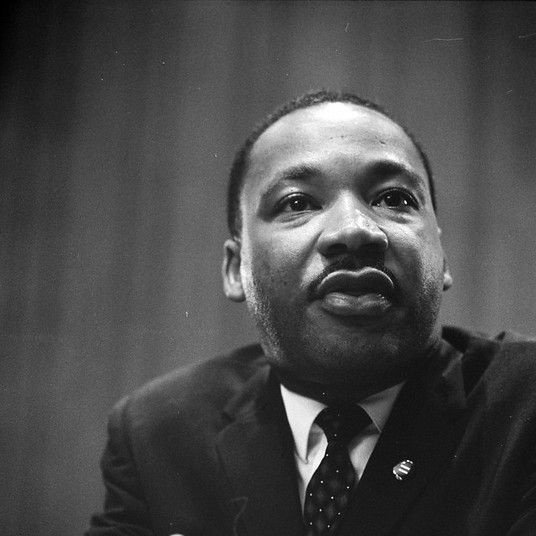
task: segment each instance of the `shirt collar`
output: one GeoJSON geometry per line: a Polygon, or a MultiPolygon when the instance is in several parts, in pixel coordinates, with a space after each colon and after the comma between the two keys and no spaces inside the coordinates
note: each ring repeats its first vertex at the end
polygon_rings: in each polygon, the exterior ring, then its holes
{"type": "MultiPolygon", "coordinates": [[[[307,462],[309,437],[314,420],[326,405],[316,400],[304,396],[289,390],[281,383],[280,388],[287,416],[294,440],[297,454],[303,461],[307,462]]],[[[358,404],[366,411],[378,433],[381,433],[390,414],[394,403],[404,382],[372,395],[358,404]]]]}

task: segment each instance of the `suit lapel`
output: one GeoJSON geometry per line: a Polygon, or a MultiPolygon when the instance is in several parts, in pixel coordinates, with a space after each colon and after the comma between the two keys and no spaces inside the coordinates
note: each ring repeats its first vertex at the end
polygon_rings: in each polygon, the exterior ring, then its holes
{"type": "Polygon", "coordinates": [[[243,392],[228,406],[226,411],[233,421],[217,436],[217,448],[226,474],[233,490],[230,507],[233,512],[233,534],[247,534],[259,536],[272,536],[276,534],[286,534],[299,535],[302,530],[301,510],[297,487],[297,480],[293,454],[293,443],[278,385],[266,368],[253,378],[243,392]]]}
{"type": "Polygon", "coordinates": [[[451,347],[443,346],[438,357],[428,369],[407,381],[396,402],[388,422],[367,465],[366,469],[359,483],[343,528],[341,536],[382,536],[389,533],[407,510],[412,506],[435,474],[441,470],[442,465],[459,441],[464,427],[464,414],[465,400],[460,355],[451,347]],[[409,476],[401,481],[397,480],[393,474],[393,467],[406,459],[411,460],[414,464],[409,476]]]}

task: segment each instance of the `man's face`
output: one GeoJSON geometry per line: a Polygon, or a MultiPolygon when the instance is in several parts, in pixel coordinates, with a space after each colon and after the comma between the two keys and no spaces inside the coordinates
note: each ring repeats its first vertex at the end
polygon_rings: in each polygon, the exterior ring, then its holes
{"type": "Polygon", "coordinates": [[[400,127],[380,113],[348,103],[325,103],[289,113],[267,129],[253,147],[241,197],[242,223],[241,241],[227,241],[224,265],[224,284],[228,297],[238,301],[244,298],[259,330],[262,345],[273,365],[286,375],[299,380],[344,389],[350,387],[364,396],[402,381],[439,338],[438,316],[443,289],[450,285],[425,169],[414,145],[400,127]]]}

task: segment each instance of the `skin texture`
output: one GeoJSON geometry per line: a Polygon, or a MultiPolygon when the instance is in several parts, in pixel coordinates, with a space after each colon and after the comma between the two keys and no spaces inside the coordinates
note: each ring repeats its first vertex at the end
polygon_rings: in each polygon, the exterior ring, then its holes
{"type": "Polygon", "coordinates": [[[348,103],[324,103],[289,113],[267,129],[254,145],[241,196],[242,226],[240,239],[229,239],[224,246],[223,279],[226,296],[235,301],[245,300],[259,330],[261,345],[283,380],[295,390],[322,400],[339,399],[361,399],[406,379],[438,343],[440,336],[438,317],[442,294],[451,284],[425,171],[414,144],[397,124],[376,111],[348,103]]]}

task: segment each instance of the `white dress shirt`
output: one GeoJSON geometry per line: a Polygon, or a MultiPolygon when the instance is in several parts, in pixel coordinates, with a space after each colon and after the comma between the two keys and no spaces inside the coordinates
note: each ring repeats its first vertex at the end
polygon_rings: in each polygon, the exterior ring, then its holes
{"type": "MultiPolygon", "coordinates": [[[[327,445],[327,440],[323,431],[314,421],[317,416],[327,405],[290,391],[281,384],[281,392],[287,416],[294,439],[295,449],[294,453],[298,475],[298,484],[302,508],[304,504],[306,488],[313,474],[323,458],[327,445]]],[[[390,414],[394,403],[403,384],[402,383],[375,394],[359,403],[372,420],[371,424],[349,442],[349,451],[351,460],[359,480],[373,451],[382,430],[390,414]]]]}

